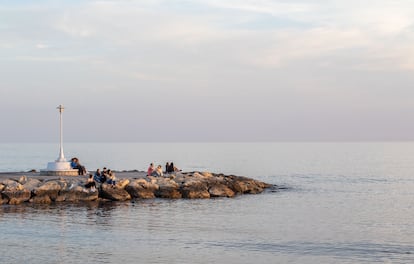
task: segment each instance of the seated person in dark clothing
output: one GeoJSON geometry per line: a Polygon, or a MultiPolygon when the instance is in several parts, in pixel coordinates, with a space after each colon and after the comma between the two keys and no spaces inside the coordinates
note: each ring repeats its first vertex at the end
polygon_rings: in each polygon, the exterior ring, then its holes
{"type": "Polygon", "coordinates": [[[86,184],[85,185],[84,184],[85,188],[89,189],[93,192],[96,191],[96,185],[94,180],[92,174],[90,174],[86,184]]]}
{"type": "Polygon", "coordinates": [[[86,175],[86,171],[85,167],[80,164],[78,158],[75,157],[71,159],[71,167],[74,169],[78,169],[78,175],[86,175]]]}
{"type": "Polygon", "coordinates": [[[94,180],[95,181],[99,183],[102,183],[102,177],[99,167],[94,174],[93,178],[94,180]]]}
{"type": "Polygon", "coordinates": [[[107,181],[109,175],[109,171],[111,170],[109,170],[105,167],[104,167],[102,172],[101,175],[101,182],[103,183],[107,181]]]}

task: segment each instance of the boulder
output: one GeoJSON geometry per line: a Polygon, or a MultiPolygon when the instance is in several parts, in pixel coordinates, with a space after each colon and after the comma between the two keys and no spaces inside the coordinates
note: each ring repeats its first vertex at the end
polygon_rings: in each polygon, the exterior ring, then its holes
{"type": "Polygon", "coordinates": [[[2,185],[4,185],[3,189],[1,193],[1,202],[2,204],[6,203],[13,204],[20,204],[29,200],[31,196],[31,194],[30,190],[25,189],[21,184],[13,180],[4,180],[2,185]]]}
{"type": "Polygon", "coordinates": [[[223,184],[214,184],[216,185],[211,186],[208,191],[209,192],[211,197],[234,197],[236,193],[227,186],[223,184]]]}
{"type": "Polygon", "coordinates": [[[151,182],[149,182],[144,179],[136,179],[138,180],[131,181],[125,188],[125,190],[132,196],[130,197],[137,198],[150,199],[155,198],[155,193],[159,188],[160,187],[156,184],[151,182]]]}
{"type": "Polygon", "coordinates": [[[18,181],[20,184],[24,185],[26,183],[27,179],[28,178],[24,175],[20,177],[18,181]]]}
{"type": "Polygon", "coordinates": [[[46,195],[42,196],[35,196],[30,199],[29,202],[37,204],[50,204],[52,201],[50,197],[46,195]]]}
{"type": "MultiPolygon", "coordinates": [[[[210,193],[209,193],[207,184],[205,181],[194,179],[190,179],[182,184],[181,189],[182,196],[183,198],[194,199],[203,199],[210,198],[210,193]]],[[[203,176],[200,174],[201,177],[205,177],[203,176]]]]}
{"type": "Polygon", "coordinates": [[[174,181],[168,178],[164,178],[160,177],[157,182],[159,189],[155,191],[155,196],[160,198],[164,198],[177,199],[182,198],[182,194],[179,190],[180,186],[174,181]]]}
{"type": "Polygon", "coordinates": [[[131,199],[131,195],[124,189],[121,189],[115,186],[109,185],[105,183],[103,184],[102,184],[100,189],[99,192],[99,197],[113,201],[122,201],[129,200],[131,199]]]}
{"type": "MultiPolygon", "coordinates": [[[[50,201],[54,201],[58,198],[59,193],[62,189],[62,184],[60,180],[53,180],[45,182],[33,191],[34,195],[36,199],[33,200],[38,201],[42,201],[39,203],[50,203],[50,201]]],[[[63,185],[67,185],[67,182],[66,184],[63,185]]]]}
{"type": "Polygon", "coordinates": [[[202,175],[206,178],[210,178],[214,177],[212,173],[208,172],[201,172],[201,176],[202,175]]]}
{"type": "Polygon", "coordinates": [[[198,172],[194,172],[192,175],[193,178],[202,179],[207,178],[205,176],[198,172]]]}
{"type": "Polygon", "coordinates": [[[62,201],[71,202],[92,201],[94,201],[98,199],[99,195],[99,193],[97,189],[96,188],[94,192],[92,189],[86,189],[81,186],[77,185],[78,186],[71,186],[71,188],[64,189],[59,192],[59,196],[57,197],[56,202],[64,202],[62,201]]]}
{"type": "Polygon", "coordinates": [[[225,178],[225,179],[227,183],[226,185],[235,192],[237,193],[246,194],[257,194],[263,192],[264,188],[266,188],[270,186],[271,185],[268,186],[264,183],[256,180],[244,177],[229,176],[225,178]]]}
{"type": "Polygon", "coordinates": [[[32,178],[28,178],[30,179],[27,179],[23,185],[24,188],[29,190],[32,191],[33,191],[43,183],[40,180],[32,178]]]}
{"type": "Polygon", "coordinates": [[[119,179],[121,180],[117,180],[116,183],[116,187],[120,189],[125,189],[125,188],[130,182],[130,180],[128,179],[119,179]]]}
{"type": "Polygon", "coordinates": [[[23,186],[18,182],[14,180],[8,179],[0,181],[0,185],[1,184],[5,186],[5,190],[7,188],[13,190],[11,189],[22,190],[23,188],[23,186]]]}
{"type": "Polygon", "coordinates": [[[7,204],[9,200],[7,198],[3,198],[2,194],[1,196],[0,194],[0,205],[7,204]]]}
{"type": "Polygon", "coordinates": [[[21,189],[23,190],[12,191],[4,190],[1,195],[7,199],[9,204],[15,204],[13,205],[21,204],[21,203],[29,201],[31,197],[31,191],[27,189],[21,189]]]}

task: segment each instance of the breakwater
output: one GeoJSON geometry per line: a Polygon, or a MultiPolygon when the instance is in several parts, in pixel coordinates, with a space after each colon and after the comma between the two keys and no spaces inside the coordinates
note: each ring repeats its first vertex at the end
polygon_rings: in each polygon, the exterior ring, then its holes
{"type": "Polygon", "coordinates": [[[115,186],[104,183],[97,186],[96,190],[86,189],[85,184],[87,179],[84,177],[43,177],[20,175],[13,175],[13,177],[4,178],[0,180],[0,204],[42,203],[63,202],[80,202],[101,200],[104,201],[124,201],[134,199],[151,199],[155,198],[174,199],[205,199],[217,197],[232,197],[242,194],[257,194],[262,192],[267,188],[272,187],[272,185],[250,178],[239,176],[219,174],[207,172],[191,172],[171,174],[164,177],[160,177],[146,176],[138,172],[135,174],[130,172],[126,178],[122,177],[122,173],[117,174],[118,178],[115,186]]]}

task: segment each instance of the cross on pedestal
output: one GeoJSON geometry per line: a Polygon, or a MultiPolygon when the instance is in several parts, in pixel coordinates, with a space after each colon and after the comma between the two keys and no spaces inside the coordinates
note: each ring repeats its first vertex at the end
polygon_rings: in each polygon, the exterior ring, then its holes
{"type": "Polygon", "coordinates": [[[62,118],[62,114],[64,109],[63,105],[60,105],[56,108],[59,110],[60,116],[60,149],[58,159],[55,161],[60,162],[65,162],[66,160],[64,156],[63,149],[63,131],[62,118]]]}

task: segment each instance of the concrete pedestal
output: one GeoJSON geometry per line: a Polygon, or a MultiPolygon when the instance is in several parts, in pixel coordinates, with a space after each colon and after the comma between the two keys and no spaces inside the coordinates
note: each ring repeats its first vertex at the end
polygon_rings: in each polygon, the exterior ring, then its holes
{"type": "Polygon", "coordinates": [[[70,165],[70,162],[62,161],[56,161],[54,162],[49,162],[46,170],[40,170],[40,175],[47,176],[78,176],[78,170],[76,169],[72,169],[70,165]]]}

